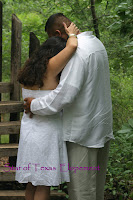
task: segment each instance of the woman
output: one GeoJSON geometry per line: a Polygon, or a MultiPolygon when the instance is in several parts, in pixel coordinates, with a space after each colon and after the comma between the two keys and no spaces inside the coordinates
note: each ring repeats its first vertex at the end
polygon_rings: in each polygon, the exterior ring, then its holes
{"type": "MultiPolygon", "coordinates": [[[[63,170],[67,172],[61,172],[60,165],[64,163],[68,165],[66,145],[63,141],[62,128],[62,122],[61,113],[49,116],[38,116],[36,115],[31,118],[26,114],[24,113],[21,121],[21,125],[20,136],[16,167],[17,167],[15,179],[16,180],[21,183],[28,183],[26,189],[25,196],[26,200],[48,200],[50,196],[50,186],[57,186],[63,182],[69,182],[69,173],[67,169],[63,170]]],[[[59,82],[60,71],[61,72],[76,50],[78,44],[77,39],[73,34],[77,34],[79,31],[75,25],[72,23],[68,28],[65,26],[66,33],[69,35],[72,34],[68,39],[66,44],[65,39],[58,37],[52,37],[42,44],[41,46],[30,59],[27,60],[23,68],[20,72],[18,76],[18,80],[22,86],[22,95],[24,100],[27,97],[32,97],[37,98],[48,94],[52,90],[56,88],[59,82]]]]}

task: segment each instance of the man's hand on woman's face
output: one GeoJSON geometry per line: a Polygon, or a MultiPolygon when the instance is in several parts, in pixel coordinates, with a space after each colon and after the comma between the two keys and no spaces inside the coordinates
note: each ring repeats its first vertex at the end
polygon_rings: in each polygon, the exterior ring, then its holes
{"type": "Polygon", "coordinates": [[[30,107],[31,103],[34,98],[30,97],[29,98],[25,98],[24,101],[25,101],[24,105],[24,109],[26,114],[29,113],[31,115],[28,117],[32,118],[33,117],[33,113],[30,111],[30,107]]]}

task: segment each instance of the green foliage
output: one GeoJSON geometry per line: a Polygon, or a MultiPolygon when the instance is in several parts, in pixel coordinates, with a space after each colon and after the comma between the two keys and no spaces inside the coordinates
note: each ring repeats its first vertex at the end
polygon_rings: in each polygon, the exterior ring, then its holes
{"type": "MultiPolygon", "coordinates": [[[[128,0],[126,1],[118,1],[115,9],[112,16],[115,20],[109,27],[112,31],[114,33],[119,33],[121,37],[126,37],[125,39],[127,43],[127,44],[132,41],[133,41],[133,33],[132,29],[133,25],[133,7],[132,0],[128,0]]],[[[133,56],[131,49],[129,48],[129,55],[131,59],[133,56]]],[[[128,48],[129,46],[130,46],[129,44],[128,48]]]]}
{"type": "Polygon", "coordinates": [[[9,143],[9,135],[2,135],[1,138],[1,143],[6,144],[4,143],[9,143]]]}
{"type": "Polygon", "coordinates": [[[114,132],[115,132],[121,128],[122,124],[123,124],[131,117],[133,117],[133,89],[132,85],[133,81],[132,79],[132,75],[130,76],[124,75],[126,74],[122,72],[118,73],[114,71],[111,71],[111,76],[112,98],[113,108],[114,128],[114,132]]]}
{"type": "Polygon", "coordinates": [[[96,0],[95,3],[95,4],[99,3],[98,4],[102,2],[102,0],[96,0]]]}
{"type": "Polygon", "coordinates": [[[127,123],[123,125],[121,130],[116,133],[115,137],[115,141],[113,141],[111,147],[110,152],[110,156],[108,164],[107,177],[107,182],[105,188],[105,190],[112,194],[114,197],[114,199],[126,199],[132,196],[132,192],[131,190],[133,182],[133,156],[133,119],[129,119],[127,123]]]}

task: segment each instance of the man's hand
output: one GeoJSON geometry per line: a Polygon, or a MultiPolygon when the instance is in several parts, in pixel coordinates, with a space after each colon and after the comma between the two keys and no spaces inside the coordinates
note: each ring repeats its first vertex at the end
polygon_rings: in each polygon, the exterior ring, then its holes
{"type": "Polygon", "coordinates": [[[28,117],[32,118],[33,117],[33,113],[30,111],[30,107],[31,103],[34,98],[30,97],[29,98],[25,98],[24,101],[25,101],[24,106],[25,111],[26,115],[28,113],[30,113],[30,116],[28,117]]]}

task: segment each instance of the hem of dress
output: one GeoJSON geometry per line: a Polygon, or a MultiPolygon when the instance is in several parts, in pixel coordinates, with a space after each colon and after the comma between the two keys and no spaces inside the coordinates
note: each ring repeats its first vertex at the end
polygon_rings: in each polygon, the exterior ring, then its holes
{"type": "Polygon", "coordinates": [[[41,185],[46,186],[51,186],[49,187],[54,186],[58,186],[63,183],[66,182],[64,183],[69,183],[71,181],[61,181],[60,183],[56,184],[43,184],[45,183],[39,184],[41,183],[37,184],[32,181],[23,181],[25,180],[21,181],[16,179],[14,180],[20,183],[28,183],[29,182],[33,184],[31,185],[37,186],[41,185]]]}

